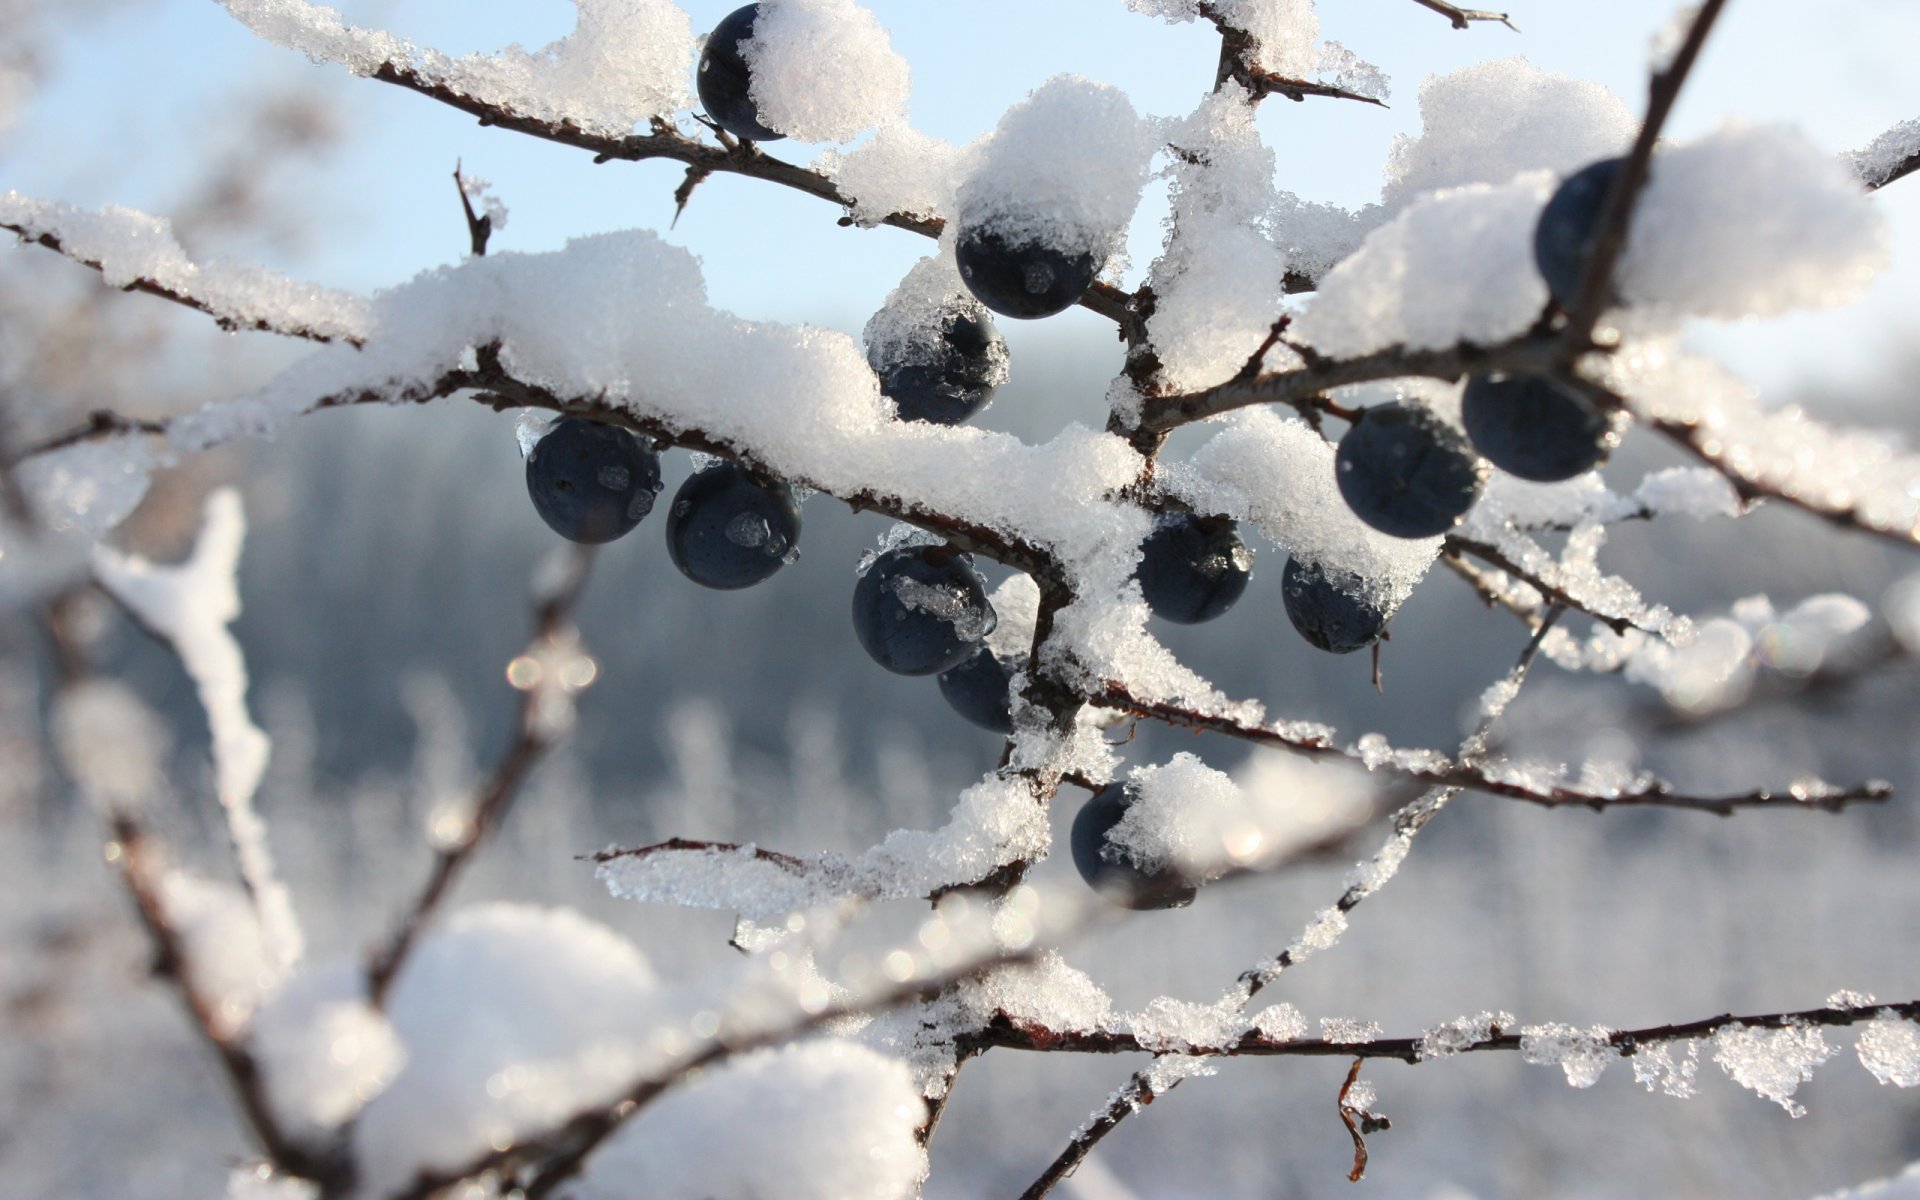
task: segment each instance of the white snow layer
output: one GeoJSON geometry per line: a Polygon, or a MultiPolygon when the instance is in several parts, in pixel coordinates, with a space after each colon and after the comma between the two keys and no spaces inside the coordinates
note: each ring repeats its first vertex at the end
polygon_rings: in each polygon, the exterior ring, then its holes
{"type": "Polygon", "coordinates": [[[1191,117],[1170,129],[1167,141],[1178,150],[1167,169],[1172,179],[1172,200],[1163,250],[1148,278],[1156,301],[1147,332],[1161,365],[1161,382],[1175,391],[1190,391],[1226,381],[1242,368],[1282,310],[1286,257],[1269,228],[1269,215],[1280,202],[1272,184],[1276,169],[1275,153],[1262,143],[1244,92],[1231,83],[1208,97],[1191,117]]]}
{"type": "Polygon", "coordinates": [[[1618,279],[1625,300],[1706,317],[1772,316],[1799,307],[1836,307],[1857,297],[1888,259],[1891,239],[1880,210],[1846,166],[1792,127],[1735,125],[1657,155],[1635,213],[1618,279]]]}
{"type": "Polygon", "coordinates": [[[851,213],[857,223],[870,227],[897,213],[946,218],[952,215],[956,193],[968,160],[968,151],[902,124],[885,125],[857,147],[844,153],[831,150],[824,153],[817,164],[852,202],[851,213]]]}
{"type": "Polygon", "coordinates": [[[1092,252],[1098,264],[1119,249],[1147,178],[1148,163],[1160,143],[1155,123],[1138,117],[1124,91],[1074,75],[1052,78],[1005,113],[958,191],[958,217],[968,227],[989,227],[1015,245],[1043,244],[1057,248],[1092,252]]]}
{"type": "Polygon", "coordinates": [[[762,0],[751,38],[742,43],[742,53],[750,69],[750,94],[764,126],[805,141],[847,142],[864,130],[898,121],[906,111],[910,79],[908,62],[893,50],[887,33],[870,11],[847,0],[762,0]]]}
{"type": "Polygon", "coordinates": [[[53,237],[67,256],[98,267],[107,285],[121,289],[143,281],[194,300],[214,317],[237,328],[262,327],[319,338],[362,340],[370,333],[371,311],[365,300],[353,294],[305,284],[251,264],[232,262],[194,263],[174,238],[170,220],[113,204],[91,211],[10,191],[0,194],[0,224],[20,228],[23,238],[53,237]]]}
{"type": "Polygon", "coordinates": [[[828,1039],[743,1056],[670,1092],[631,1121],[594,1154],[576,1190],[583,1200],[620,1200],[639,1195],[655,1200],[756,1200],[777,1195],[788,1200],[896,1200],[913,1195],[926,1172],[926,1154],[914,1136],[927,1108],[904,1063],[858,1045],[828,1039]]]}
{"type": "MultiPolygon", "coordinates": [[[[1285,79],[1306,80],[1322,62],[1315,48],[1321,27],[1313,0],[1211,0],[1211,18],[1251,36],[1257,42],[1256,55],[1260,68],[1285,79]]],[[[1190,21],[1201,15],[1200,0],[1126,0],[1130,10],[1177,23],[1190,21]]]]}
{"type": "Polygon", "coordinates": [[[590,133],[623,136],[641,122],[689,107],[694,48],[690,17],[670,0],[575,0],[579,13],[576,27],[570,35],[533,52],[514,44],[493,55],[471,54],[455,58],[384,32],[348,26],[336,10],[302,0],[220,0],[226,9],[260,37],[305,54],[315,62],[333,62],[363,76],[388,68],[410,72],[430,84],[533,120],[572,124],[590,133]]]}
{"type": "Polygon", "coordinates": [[[360,963],[349,961],[296,971],[259,1005],[250,1027],[251,1046],[261,1067],[275,1113],[294,1136],[311,1139],[344,1125],[393,1080],[405,1063],[405,1051],[391,1023],[367,1002],[364,971],[360,963]]]}
{"type": "Polygon", "coordinates": [[[273,953],[283,965],[296,961],[303,951],[303,939],[284,885],[278,880],[265,826],[253,803],[272,745],[252,718],[246,703],[248,674],[240,646],[228,627],[241,611],[236,575],[246,524],[237,491],[224,487],[207,496],[202,529],[189,559],[178,567],[163,567],[103,545],[95,549],[94,570],[97,581],[149,631],[170,643],[195,686],[210,727],[216,784],[241,874],[260,909],[263,928],[273,953]]]}
{"type": "Polygon", "coordinates": [[[1397,137],[1389,155],[1382,203],[1389,212],[1401,209],[1424,192],[1476,183],[1505,184],[1522,173],[1545,169],[1564,176],[1597,159],[1624,153],[1638,132],[1638,117],[1617,97],[1599,84],[1541,70],[1520,57],[1475,64],[1428,80],[1420,88],[1421,135],[1397,137]]]}
{"type": "Polygon", "coordinates": [[[387,1014],[407,1058],[386,1089],[369,1103],[355,1126],[355,1146],[366,1194],[385,1194],[423,1170],[457,1167],[490,1149],[559,1123],[587,1106],[613,1100],[657,1054],[648,1038],[664,1005],[652,972],[639,951],[624,937],[569,910],[495,904],[463,911],[421,940],[393,983],[387,1014]]]}
{"type": "Polygon", "coordinates": [[[1510,183],[1469,185],[1437,191],[1411,202],[1322,278],[1317,295],[1292,332],[1328,356],[1352,357],[1395,346],[1411,349],[1444,349],[1463,341],[1483,344],[1503,341],[1522,333],[1541,315],[1548,292],[1532,258],[1533,227],[1554,183],[1546,173],[1532,173],[1510,183]]]}

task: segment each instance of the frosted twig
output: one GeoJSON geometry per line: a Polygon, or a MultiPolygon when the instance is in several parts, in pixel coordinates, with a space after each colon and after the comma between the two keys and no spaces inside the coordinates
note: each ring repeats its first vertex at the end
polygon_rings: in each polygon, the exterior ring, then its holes
{"type": "Polygon", "coordinates": [[[1336,1108],[1352,1140],[1354,1148],[1353,1164],[1348,1177],[1350,1182],[1360,1182],[1364,1177],[1368,1161],[1368,1153],[1363,1134],[1391,1128],[1385,1117],[1370,1113],[1349,1102],[1365,1060],[1356,1056],[1337,1095],[1336,1108]]]}
{"type": "Polygon", "coordinates": [[[1670,60],[1652,74],[1647,112],[1635,143],[1612,181],[1590,237],[1582,283],[1572,303],[1567,306],[1567,324],[1563,335],[1568,366],[1589,343],[1612,293],[1614,268],[1625,248],[1632,212],[1648,177],[1651,160],[1662,129],[1726,0],[1705,0],[1696,11],[1683,41],[1670,60]]]}
{"type": "MultiPolygon", "coordinates": [[[[1630,1056],[1642,1045],[1709,1037],[1725,1027],[1778,1028],[1801,1026],[1844,1027],[1887,1016],[1920,1021],[1920,999],[1888,1004],[1876,1003],[1739,1016],[1728,1013],[1694,1021],[1609,1032],[1606,1040],[1623,1056],[1630,1056]]],[[[961,1039],[972,1050],[1003,1049],[1045,1053],[1122,1054],[1155,1052],[1159,1047],[1128,1030],[1057,1030],[998,1014],[982,1029],[961,1039]]],[[[1423,1051],[1425,1037],[1378,1038],[1364,1042],[1345,1042],[1316,1038],[1286,1039],[1253,1030],[1220,1045],[1192,1045],[1182,1052],[1197,1057],[1318,1057],[1398,1060],[1414,1066],[1428,1060],[1423,1051]]],[[[1488,1037],[1454,1048],[1454,1052],[1509,1052],[1521,1049],[1521,1033],[1494,1027],[1488,1037]]]]}
{"type": "MultiPolygon", "coordinates": [[[[557,741],[561,733],[542,711],[550,701],[543,686],[565,686],[565,681],[534,681],[523,689],[514,737],[453,836],[439,843],[429,878],[387,939],[370,957],[367,968],[368,995],[376,1008],[383,1004],[392,983],[416,941],[467,864],[474,859],[504,819],[527,776],[557,741]]],[[[532,662],[552,657],[552,651],[571,637],[570,616],[585,585],[595,555],[593,546],[568,546],[556,552],[564,556],[560,584],[535,597],[533,637],[523,655],[532,662]]]]}
{"type": "Polygon", "coordinates": [[[1169,702],[1134,696],[1122,683],[1110,682],[1091,698],[1093,703],[1185,728],[1214,732],[1313,757],[1342,759],[1371,765],[1373,770],[1426,783],[1488,793],[1547,807],[1585,807],[1597,810],[1621,807],[1664,807],[1726,816],[1750,808],[1788,808],[1836,812],[1851,804],[1882,802],[1892,794],[1890,786],[1877,780],[1848,788],[1796,785],[1783,793],[1762,788],[1739,794],[1708,796],[1683,793],[1668,782],[1650,778],[1614,792],[1594,792],[1561,783],[1539,785],[1500,773],[1496,765],[1467,763],[1431,752],[1409,752],[1383,748],[1371,755],[1358,747],[1341,746],[1325,736],[1297,734],[1284,724],[1252,725],[1169,702]]]}
{"type": "Polygon", "coordinates": [[[263,821],[253,802],[270,750],[270,741],[249,715],[246,699],[248,679],[243,653],[228,626],[241,612],[235,575],[246,528],[238,493],[224,488],[207,497],[202,531],[188,560],[177,567],[165,567],[100,546],[94,552],[94,576],[104,591],[148,632],[171,647],[195,685],[209,725],[217,789],[240,877],[256,908],[269,949],[283,966],[295,962],[303,953],[303,938],[285,887],[278,878],[263,821]]]}
{"type": "Polygon", "coordinates": [[[7,192],[0,195],[0,227],[18,235],[23,243],[42,246],[101,273],[113,287],[152,295],[212,316],[222,329],[263,331],[323,343],[363,344],[370,330],[372,316],[365,301],[354,295],[304,284],[257,267],[222,264],[203,266],[188,259],[164,221],[134,210],[113,208],[92,212],[7,192]]]}
{"type": "Polygon", "coordinates": [[[227,1031],[217,1011],[217,1002],[198,988],[188,961],[185,941],[169,919],[161,890],[163,852],[147,829],[130,814],[116,812],[111,819],[112,839],[106,853],[127,889],[154,950],[154,971],[171,982],[201,1035],[218,1058],[243,1119],[270,1163],[294,1175],[318,1181],[340,1178],[342,1164],[330,1156],[299,1144],[287,1135],[272,1108],[259,1062],[240,1036],[227,1031]]]}
{"type": "Polygon", "coordinates": [[[1866,148],[1851,155],[1856,171],[1869,191],[1876,190],[1920,170],[1920,118],[1904,122],[1888,131],[1866,148]]]}
{"type": "Polygon", "coordinates": [[[1506,13],[1474,9],[1464,9],[1442,0],[1415,0],[1416,3],[1448,18],[1453,28],[1457,30],[1467,30],[1471,22],[1497,22],[1516,32],[1520,32],[1506,13]]]}

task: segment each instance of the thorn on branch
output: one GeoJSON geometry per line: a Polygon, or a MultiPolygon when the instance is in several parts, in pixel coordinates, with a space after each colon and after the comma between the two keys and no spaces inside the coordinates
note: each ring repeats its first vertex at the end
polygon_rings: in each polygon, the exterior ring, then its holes
{"type": "Polygon", "coordinates": [[[469,233],[471,252],[474,257],[484,257],[492,230],[492,218],[490,214],[478,214],[472,204],[467,181],[462,177],[461,162],[457,160],[453,178],[457,187],[469,233]]]}
{"type": "MultiPolygon", "coordinates": [[[[677,221],[683,213],[696,187],[712,174],[712,168],[703,164],[693,164],[688,166],[684,178],[674,191],[675,209],[670,228],[677,226],[677,221]]],[[[846,219],[850,224],[850,217],[846,219]]]]}

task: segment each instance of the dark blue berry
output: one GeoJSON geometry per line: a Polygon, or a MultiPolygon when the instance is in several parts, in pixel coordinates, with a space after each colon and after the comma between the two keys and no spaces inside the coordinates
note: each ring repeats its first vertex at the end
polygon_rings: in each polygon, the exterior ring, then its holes
{"type": "Polygon", "coordinates": [[[699,60],[696,79],[697,91],[708,116],[723,129],[744,140],[755,141],[778,140],[785,136],[761,124],[759,112],[750,95],[751,75],[749,66],[741,52],[740,43],[752,38],[760,6],[756,3],[739,8],[723,19],[708,38],[699,60]]]}
{"type": "Polygon", "coordinates": [[[662,484],[658,457],[628,430],[571,416],[560,418],[534,446],[526,461],[526,485],[537,512],[552,530],[571,541],[596,544],[612,541],[633,529],[651,509],[662,484]]]}
{"type": "Polygon", "coordinates": [[[1428,537],[1448,532],[1475,503],[1483,487],[1484,473],[1461,434],[1423,409],[1396,402],[1367,408],[1338,445],[1335,462],[1338,489],[1353,512],[1372,527],[1390,535],[1407,538],[1428,537]]]}
{"type": "Polygon", "coordinates": [[[897,339],[876,341],[869,346],[868,361],[880,379],[882,393],[894,400],[900,418],[944,425],[960,424],[986,407],[1004,374],[1005,345],[986,312],[946,313],[936,327],[922,331],[925,345],[909,347],[897,339]]]}
{"type": "Polygon", "coordinates": [[[982,579],[973,566],[971,557],[945,546],[905,546],[880,555],[859,580],[853,596],[852,616],[859,641],[876,662],[892,672],[907,675],[934,675],[958,665],[973,653],[997,622],[982,579]]]}
{"type": "Polygon", "coordinates": [[[993,312],[1025,320],[1053,315],[1074,305],[1095,281],[1098,265],[1092,252],[1059,249],[1035,242],[1014,244],[1000,233],[981,225],[962,229],[955,252],[962,277],[972,294],[993,312]]]}
{"type": "Polygon", "coordinates": [[[1305,566],[1297,559],[1290,559],[1282,575],[1284,608],[1295,629],[1311,644],[1330,653],[1345,654],[1373,645],[1383,636],[1392,612],[1381,609],[1363,596],[1359,579],[1348,579],[1344,587],[1331,580],[1319,566],[1305,566]]]}
{"type": "Polygon", "coordinates": [[[690,579],[706,587],[729,590],[749,587],[768,578],[796,557],[801,524],[800,509],[791,489],[783,482],[765,482],[738,464],[722,462],[690,475],[676,494],[667,519],[667,545],[674,564],[690,579]]]}
{"type": "Polygon", "coordinates": [[[1251,575],[1252,554],[1238,536],[1233,520],[1183,513],[1169,513],[1157,518],[1154,530],[1142,544],[1142,560],[1137,572],[1143,595],[1156,616],[1181,624],[1195,624],[1211,620],[1225,613],[1243,594],[1251,575]]]}
{"type": "Polygon", "coordinates": [[[1012,733],[1012,726],[1009,690],[1016,670],[1015,665],[1000,657],[983,644],[960,664],[940,674],[938,680],[941,693],[953,709],[972,723],[990,731],[1004,735],[1012,733]]]}
{"type": "Polygon", "coordinates": [[[1606,456],[1614,436],[1609,418],[1583,397],[1539,375],[1474,376],[1467,382],[1462,401],[1462,421],[1476,450],[1492,464],[1520,478],[1538,482],[1555,482],[1573,478],[1597,466],[1606,456]]]}
{"type": "Polygon", "coordinates": [[[1091,797],[1076,816],[1071,829],[1071,852],[1077,870],[1091,887],[1121,905],[1136,910],[1179,908],[1192,903],[1198,891],[1191,881],[1171,866],[1148,872],[1135,864],[1123,849],[1110,843],[1107,837],[1139,795],[1132,786],[1115,783],[1091,797]]]}
{"type": "Polygon", "coordinates": [[[1626,159],[1614,158],[1595,162],[1564,180],[1543,209],[1535,230],[1534,253],[1536,264],[1554,299],[1563,306],[1572,306],[1582,285],[1591,249],[1591,242],[1610,188],[1626,159]]]}

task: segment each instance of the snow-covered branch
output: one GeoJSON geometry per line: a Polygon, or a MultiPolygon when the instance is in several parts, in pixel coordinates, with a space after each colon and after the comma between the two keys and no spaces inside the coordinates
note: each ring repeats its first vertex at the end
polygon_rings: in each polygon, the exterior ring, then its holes
{"type": "Polygon", "coordinates": [[[250,264],[222,262],[199,264],[191,260],[175,239],[168,220],[117,206],[90,211],[7,192],[0,196],[0,227],[16,233],[23,242],[44,246],[99,272],[110,286],[154,295],[212,316],[222,328],[256,330],[324,343],[362,344],[372,331],[371,307],[358,296],[296,281],[250,264]]]}

